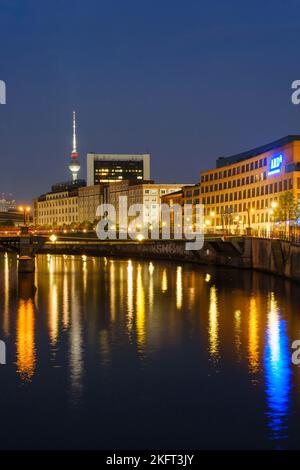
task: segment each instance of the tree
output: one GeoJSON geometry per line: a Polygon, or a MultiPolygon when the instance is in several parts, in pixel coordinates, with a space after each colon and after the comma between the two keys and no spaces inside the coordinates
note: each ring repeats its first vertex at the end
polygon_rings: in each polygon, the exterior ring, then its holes
{"type": "Polygon", "coordinates": [[[275,210],[274,215],[274,219],[276,222],[285,223],[285,228],[286,233],[289,237],[290,229],[290,222],[296,220],[299,216],[299,207],[294,195],[293,191],[286,191],[279,196],[279,201],[278,205],[275,210]]]}
{"type": "Polygon", "coordinates": [[[91,231],[93,228],[93,223],[89,221],[86,220],[80,224],[80,229],[83,230],[91,231]]]}
{"type": "Polygon", "coordinates": [[[15,225],[13,221],[11,220],[5,220],[7,221],[2,221],[0,222],[0,226],[5,227],[13,227],[15,225]]]}

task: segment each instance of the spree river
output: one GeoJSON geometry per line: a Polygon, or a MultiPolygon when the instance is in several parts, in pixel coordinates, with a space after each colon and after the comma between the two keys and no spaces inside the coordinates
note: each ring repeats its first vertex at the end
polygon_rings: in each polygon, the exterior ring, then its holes
{"type": "Polygon", "coordinates": [[[168,262],[123,260],[80,256],[38,256],[36,274],[17,276],[16,257],[2,254],[0,258],[0,339],[6,343],[6,365],[0,365],[0,413],[1,419],[0,448],[37,449],[85,448],[100,449],[133,449],[300,448],[300,368],[291,363],[291,342],[300,338],[300,288],[290,282],[259,273],[168,262]]]}

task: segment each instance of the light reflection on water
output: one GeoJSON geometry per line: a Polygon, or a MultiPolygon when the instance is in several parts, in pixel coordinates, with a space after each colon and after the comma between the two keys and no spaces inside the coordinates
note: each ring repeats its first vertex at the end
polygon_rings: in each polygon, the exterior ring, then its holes
{"type": "Polygon", "coordinates": [[[17,371],[20,375],[20,378],[25,382],[31,381],[35,371],[36,359],[35,334],[35,318],[34,305],[31,299],[26,300],[20,299],[18,307],[18,313],[16,329],[16,342],[17,364],[17,371]]]}
{"type": "Polygon", "coordinates": [[[218,359],[219,353],[219,331],[218,318],[219,314],[218,309],[218,299],[217,290],[215,286],[210,286],[209,296],[210,300],[209,305],[209,330],[208,328],[209,335],[209,339],[210,347],[209,349],[211,357],[215,360],[218,359]]]}
{"type": "Polygon", "coordinates": [[[282,318],[276,298],[275,293],[271,292],[268,299],[268,315],[265,350],[264,365],[265,369],[266,393],[268,409],[267,414],[269,418],[269,426],[272,432],[272,437],[277,440],[288,437],[287,417],[288,417],[290,402],[291,376],[291,364],[289,342],[287,334],[286,321],[282,318]]]}
{"type": "MultiPolygon", "coordinates": [[[[14,369],[19,382],[29,389],[39,382],[44,369],[59,368],[67,382],[50,383],[50,388],[68,399],[74,409],[82,407],[89,414],[88,393],[103,393],[102,400],[116,392],[109,381],[102,383],[102,390],[97,385],[103,374],[119,387],[126,383],[126,367],[130,369],[131,379],[138,382],[141,371],[152,377],[147,396],[155,396],[164,385],[156,383],[162,367],[176,375],[178,367],[185,377],[186,387],[182,392],[196,407],[199,400],[207,400],[210,416],[214,409],[213,401],[222,389],[226,389],[228,380],[233,380],[236,388],[241,385],[238,405],[230,395],[224,398],[224,415],[231,405],[239,420],[238,406],[244,416],[255,416],[256,424],[251,441],[257,447],[264,447],[273,441],[275,447],[288,447],[296,433],[295,422],[300,415],[299,403],[292,393],[292,387],[299,394],[300,386],[297,372],[290,363],[290,345],[300,330],[300,321],[297,314],[297,297],[299,289],[274,278],[258,274],[212,269],[168,263],[67,256],[38,256],[35,276],[16,275],[16,261],[12,256],[2,255],[0,259],[1,270],[0,289],[0,337],[10,341],[15,352],[15,361],[6,367],[14,369]],[[201,380],[201,387],[197,390],[195,380],[201,380]],[[203,384],[213,388],[206,392],[203,384]],[[168,363],[160,365],[160,358],[168,363]],[[158,360],[157,369],[152,365],[158,360]]],[[[169,386],[176,400],[177,379],[169,386]]],[[[7,382],[8,391],[14,391],[15,384],[7,382]]],[[[233,438],[228,444],[234,446],[235,431],[232,427],[233,438]]],[[[207,444],[214,447],[214,440],[207,444]]]]}

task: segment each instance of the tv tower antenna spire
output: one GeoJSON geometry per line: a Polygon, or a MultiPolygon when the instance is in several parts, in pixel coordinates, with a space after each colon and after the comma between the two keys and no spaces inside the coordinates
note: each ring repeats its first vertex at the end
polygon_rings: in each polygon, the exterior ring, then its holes
{"type": "Polygon", "coordinates": [[[77,150],[76,133],[76,113],[77,112],[73,111],[73,143],[72,156],[73,158],[77,157],[77,150]]]}
{"type": "Polygon", "coordinates": [[[69,165],[69,170],[70,170],[72,174],[72,178],[73,182],[77,181],[77,179],[78,173],[81,167],[80,164],[78,157],[77,149],[76,128],[76,114],[74,110],[73,112],[73,146],[71,156],[71,161],[69,165]]]}

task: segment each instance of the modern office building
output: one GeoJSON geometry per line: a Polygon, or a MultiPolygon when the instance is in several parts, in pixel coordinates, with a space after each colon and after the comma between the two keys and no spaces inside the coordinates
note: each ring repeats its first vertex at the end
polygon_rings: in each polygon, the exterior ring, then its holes
{"type": "Polygon", "coordinates": [[[200,172],[201,202],[205,207],[205,222],[207,226],[217,230],[227,228],[231,230],[244,230],[248,227],[258,230],[270,230],[274,224],[274,208],[278,205],[279,197],[285,191],[292,190],[296,199],[300,202],[300,135],[291,135],[252,150],[225,158],[219,158],[216,163],[216,169],[200,172]]]}
{"type": "Polygon", "coordinates": [[[90,186],[96,185],[102,183],[109,183],[114,181],[127,180],[137,181],[142,180],[150,180],[150,154],[132,154],[128,155],[120,154],[103,154],[87,153],[87,185],[90,186]]]}

